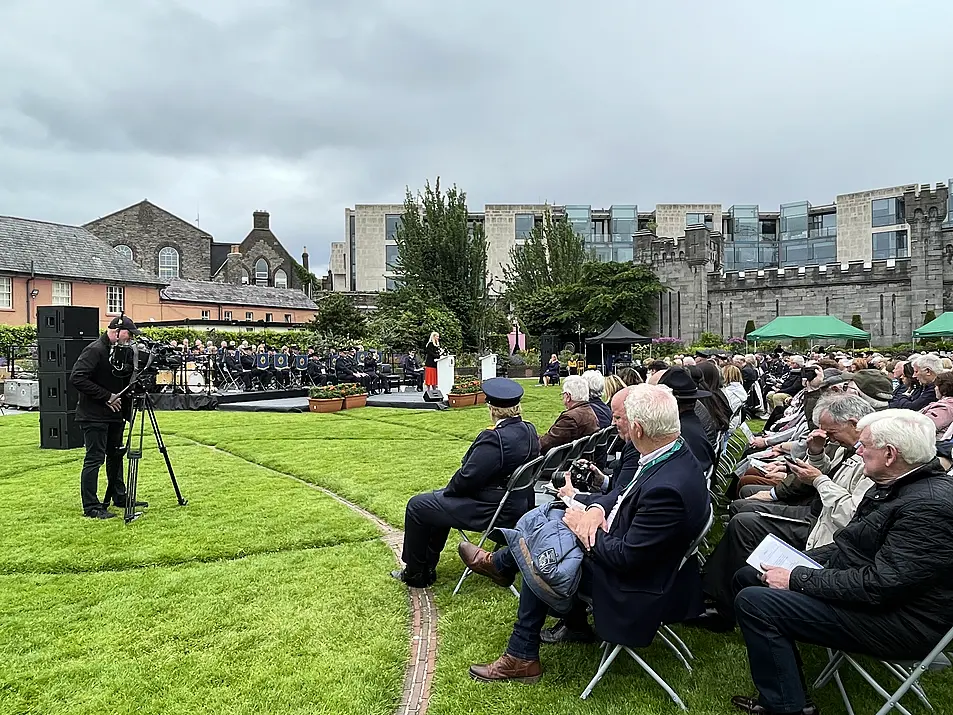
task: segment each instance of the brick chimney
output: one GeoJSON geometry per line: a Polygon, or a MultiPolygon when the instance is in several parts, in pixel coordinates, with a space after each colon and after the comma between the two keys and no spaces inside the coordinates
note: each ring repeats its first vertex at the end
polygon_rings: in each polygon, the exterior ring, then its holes
{"type": "Polygon", "coordinates": [[[309,272],[309,254],[305,245],[302,255],[302,265],[305,270],[309,272]]]}
{"type": "Polygon", "coordinates": [[[266,211],[262,210],[258,210],[253,213],[253,228],[258,229],[269,230],[269,218],[270,214],[266,211]]]}

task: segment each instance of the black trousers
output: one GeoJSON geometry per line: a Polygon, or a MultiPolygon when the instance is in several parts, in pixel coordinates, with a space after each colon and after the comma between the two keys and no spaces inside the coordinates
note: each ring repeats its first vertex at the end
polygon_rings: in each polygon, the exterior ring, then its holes
{"type": "Polygon", "coordinates": [[[705,595],[713,601],[721,614],[729,618],[734,618],[734,593],[732,581],[736,572],[745,565],[747,558],[769,533],[800,549],[804,548],[815,520],[809,506],[794,506],[751,500],[737,500],[731,504],[729,513],[733,514],[718,544],[706,562],[703,578],[703,588],[705,595]],[[762,514],[770,514],[792,518],[809,520],[811,524],[798,524],[791,522],[774,520],[762,514]]]}
{"type": "Polygon", "coordinates": [[[105,463],[107,480],[106,496],[120,504],[124,503],[126,490],[122,475],[124,447],[124,421],[115,422],[83,422],[79,423],[83,432],[86,451],[81,476],[80,490],[83,510],[87,512],[102,505],[98,497],[98,477],[101,466],[105,463]]]}
{"type": "Polygon", "coordinates": [[[735,612],[747,649],[750,670],[762,706],[774,713],[800,712],[807,702],[805,681],[797,641],[887,660],[921,659],[939,640],[942,634],[922,634],[911,628],[895,611],[882,614],[825,601],[802,593],[764,587],[756,569],[746,566],[735,575],[735,612]]]}

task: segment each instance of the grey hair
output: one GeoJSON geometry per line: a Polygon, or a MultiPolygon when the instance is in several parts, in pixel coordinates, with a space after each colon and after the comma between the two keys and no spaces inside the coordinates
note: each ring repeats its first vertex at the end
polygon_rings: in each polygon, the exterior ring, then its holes
{"type": "Polygon", "coordinates": [[[581,376],[577,375],[571,375],[566,378],[563,384],[562,392],[568,394],[573,402],[579,403],[588,401],[590,392],[589,382],[581,376]]]}
{"type": "Polygon", "coordinates": [[[668,386],[660,385],[638,384],[629,387],[624,403],[626,416],[630,425],[639,424],[646,438],[650,439],[679,434],[680,428],[678,405],[673,393],[668,386]]]}
{"type": "Polygon", "coordinates": [[[588,382],[590,396],[601,396],[605,388],[605,378],[598,370],[588,370],[582,373],[582,377],[588,382]]]}
{"type": "Polygon", "coordinates": [[[936,429],[932,420],[921,413],[905,409],[887,409],[864,417],[858,424],[858,430],[869,429],[874,446],[880,448],[891,446],[897,450],[905,463],[912,466],[928,463],[936,456],[936,429]]]}
{"type": "Polygon", "coordinates": [[[920,370],[924,370],[925,369],[938,375],[945,371],[940,358],[937,356],[932,354],[928,354],[919,357],[915,363],[915,367],[920,370]]]}
{"type": "Polygon", "coordinates": [[[836,424],[845,424],[853,420],[858,421],[870,414],[874,411],[871,405],[861,397],[854,395],[835,394],[826,396],[819,400],[812,415],[814,424],[819,426],[822,415],[826,412],[836,424]]]}

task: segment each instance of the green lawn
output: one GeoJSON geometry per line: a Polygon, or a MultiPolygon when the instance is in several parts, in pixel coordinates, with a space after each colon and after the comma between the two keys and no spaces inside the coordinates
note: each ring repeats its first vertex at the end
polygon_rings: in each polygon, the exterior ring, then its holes
{"type": "MultiPolygon", "coordinates": [[[[0,418],[0,626],[0,713],[214,712],[391,713],[398,707],[407,652],[408,605],[403,586],[386,576],[395,562],[372,525],[327,496],[284,475],[329,488],[401,529],[406,500],[415,493],[444,485],[477,432],[489,423],[486,408],[477,407],[447,412],[363,409],[333,415],[160,412],[159,419],[188,507],[177,507],[160,454],[148,446],[142,462],[139,495],[152,503],[144,518],[126,527],[119,519],[93,523],[78,517],[78,476],[82,453],[37,450],[37,419],[32,415],[0,418]]],[[[462,713],[677,713],[665,694],[627,658],[620,658],[587,702],[577,698],[598,665],[598,650],[593,646],[543,647],[544,679],[536,686],[478,684],[467,678],[468,665],[495,659],[505,647],[518,600],[482,578],[471,577],[457,597],[449,595],[462,570],[452,539],[438,568],[439,651],[429,712],[438,715],[462,713]]],[[[698,660],[692,675],[660,644],[646,649],[645,657],[680,693],[692,712],[730,714],[729,695],[751,692],[744,646],[738,635],[720,636],[679,628],[698,660]]],[[[543,433],[560,410],[558,390],[527,387],[525,414],[543,433]]],[[[953,710],[953,677],[930,674],[926,686],[939,712],[953,710]]],[[[845,678],[859,712],[874,712],[879,704],[855,677],[845,678]]],[[[834,688],[816,694],[824,714],[844,712],[834,688]]],[[[806,648],[809,677],[820,668],[824,653],[806,648]]]]}

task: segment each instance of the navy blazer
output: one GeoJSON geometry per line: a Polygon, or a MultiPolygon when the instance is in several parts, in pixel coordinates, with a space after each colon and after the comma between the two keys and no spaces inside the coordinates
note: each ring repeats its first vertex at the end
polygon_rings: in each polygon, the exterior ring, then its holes
{"type": "MultiPolygon", "coordinates": [[[[463,458],[461,466],[453,476],[442,493],[449,497],[467,497],[477,501],[499,503],[509,477],[516,468],[539,455],[539,442],[536,430],[532,423],[524,422],[519,416],[502,420],[496,427],[482,431],[470,446],[463,458]]],[[[532,496],[532,490],[527,490],[528,495],[532,496]]]]}
{"type": "Polygon", "coordinates": [[[589,404],[598,421],[600,430],[609,427],[612,423],[612,415],[610,407],[606,404],[597,396],[590,396],[589,404]]]}
{"type": "Polygon", "coordinates": [[[715,453],[707,433],[698,416],[693,410],[679,412],[681,436],[694,455],[704,475],[713,464],[715,459],[715,453]]]}
{"type": "MultiPolygon", "coordinates": [[[[600,638],[612,643],[635,647],[648,646],[661,624],[678,622],[698,615],[703,609],[701,582],[697,559],[691,559],[679,570],[682,559],[707,522],[710,507],[709,496],[698,462],[683,442],[672,457],[651,466],[640,474],[607,533],[600,529],[583,565],[591,577],[591,591],[595,629],[600,638]]],[[[607,495],[591,500],[603,508],[607,518],[624,488],[616,488],[607,495]]]]}

